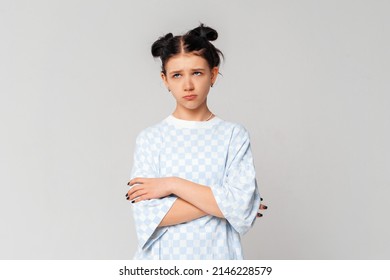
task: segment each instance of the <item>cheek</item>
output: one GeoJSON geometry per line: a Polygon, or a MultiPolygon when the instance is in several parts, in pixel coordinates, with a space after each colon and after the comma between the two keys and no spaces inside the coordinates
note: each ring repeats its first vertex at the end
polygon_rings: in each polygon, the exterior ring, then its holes
{"type": "Polygon", "coordinates": [[[169,79],[167,83],[173,88],[178,87],[180,84],[180,79],[169,79]]]}
{"type": "Polygon", "coordinates": [[[171,89],[171,93],[173,98],[176,100],[180,100],[180,98],[178,94],[176,92],[178,91],[174,90],[171,89]]]}
{"type": "Polygon", "coordinates": [[[202,83],[201,88],[204,93],[208,93],[208,92],[210,89],[210,83],[206,82],[207,83],[202,83]]]}

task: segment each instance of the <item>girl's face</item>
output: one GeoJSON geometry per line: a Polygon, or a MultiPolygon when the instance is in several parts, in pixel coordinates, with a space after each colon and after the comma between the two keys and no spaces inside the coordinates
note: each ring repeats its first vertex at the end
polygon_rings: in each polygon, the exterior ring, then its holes
{"type": "Polygon", "coordinates": [[[190,53],[183,53],[172,57],[168,61],[165,66],[166,74],[162,73],[161,76],[166,86],[171,92],[176,100],[177,104],[177,109],[182,110],[197,110],[207,107],[207,96],[211,86],[216,80],[218,72],[218,67],[210,68],[207,62],[203,57],[190,53]]]}

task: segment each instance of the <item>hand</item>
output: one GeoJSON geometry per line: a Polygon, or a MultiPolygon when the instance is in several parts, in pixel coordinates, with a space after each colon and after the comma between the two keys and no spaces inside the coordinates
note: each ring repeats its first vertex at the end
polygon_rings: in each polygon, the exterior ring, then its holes
{"type": "Polygon", "coordinates": [[[165,178],[135,178],[131,180],[128,184],[131,188],[126,195],[127,200],[129,200],[133,203],[138,202],[145,200],[154,199],[165,197],[172,193],[170,186],[171,187],[173,183],[173,177],[167,177],[165,178]]]}
{"type": "MultiPolygon", "coordinates": [[[[269,208],[265,205],[261,204],[260,203],[259,210],[265,210],[269,208]]],[[[259,218],[263,216],[263,214],[258,212],[257,215],[258,219],[259,218]]],[[[261,202],[263,200],[261,197],[261,202]]]]}

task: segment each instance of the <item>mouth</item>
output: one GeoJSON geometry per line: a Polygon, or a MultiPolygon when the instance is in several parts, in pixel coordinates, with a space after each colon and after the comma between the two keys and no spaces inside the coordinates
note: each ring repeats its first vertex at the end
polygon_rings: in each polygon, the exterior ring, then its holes
{"type": "Polygon", "coordinates": [[[187,95],[183,97],[184,99],[188,100],[192,100],[196,98],[198,96],[196,95],[187,95]]]}

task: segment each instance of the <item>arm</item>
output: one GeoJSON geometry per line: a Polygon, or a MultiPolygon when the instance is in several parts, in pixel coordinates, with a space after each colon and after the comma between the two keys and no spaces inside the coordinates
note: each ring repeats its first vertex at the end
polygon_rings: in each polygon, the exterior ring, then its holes
{"type": "MultiPolygon", "coordinates": [[[[161,222],[158,227],[174,225],[190,221],[204,216],[208,214],[198,208],[187,202],[179,198],[175,202],[171,208],[161,222]]],[[[268,209],[267,205],[260,204],[259,211],[268,209]]],[[[258,211],[257,218],[260,218],[264,215],[258,211]]]]}
{"type": "Polygon", "coordinates": [[[260,207],[260,196],[258,190],[253,158],[250,147],[250,142],[249,135],[245,128],[241,126],[237,126],[233,131],[232,137],[229,146],[229,150],[226,165],[226,171],[224,180],[210,186],[219,207],[225,218],[236,231],[241,234],[245,234],[253,225],[260,207]]]}
{"type": "MultiPolygon", "coordinates": [[[[191,221],[209,214],[196,207],[192,204],[180,198],[178,198],[173,204],[167,213],[158,226],[159,227],[174,225],[190,221],[191,221]]],[[[268,207],[260,203],[259,210],[266,210],[268,207]]],[[[178,188],[178,190],[174,191],[176,195],[180,195],[182,189],[178,188]]],[[[134,202],[141,201],[141,197],[137,199],[134,199],[134,202]]],[[[262,217],[262,213],[258,213],[257,217],[262,217]]],[[[191,193],[186,195],[184,192],[184,196],[188,196],[191,197],[191,193]]],[[[126,193],[127,199],[131,199],[126,193]]],[[[194,186],[199,185],[191,182],[188,182],[194,184],[194,186]]],[[[219,208],[218,209],[220,213],[219,206],[215,206],[219,208]]],[[[139,177],[138,180],[142,180],[139,177]]],[[[167,178],[161,178],[164,179],[169,179],[167,178]]],[[[193,196],[196,197],[196,195],[193,196]]]]}
{"type": "Polygon", "coordinates": [[[146,200],[165,197],[173,194],[209,215],[212,215],[221,218],[225,218],[218,206],[210,187],[202,185],[177,177],[166,177],[164,178],[135,178],[129,182],[129,186],[134,186],[129,190],[128,195],[129,199],[135,203],[146,200]]]}
{"type": "Polygon", "coordinates": [[[179,198],[174,202],[174,203],[171,208],[158,226],[161,227],[179,224],[182,223],[191,221],[204,216],[208,214],[204,212],[198,208],[197,208],[191,204],[179,198]]]}
{"type": "MultiPolygon", "coordinates": [[[[177,197],[171,196],[163,199],[153,199],[134,204],[132,208],[139,248],[143,250],[147,249],[165,233],[166,229],[163,227],[159,227],[159,225],[166,215],[177,199],[177,197]]],[[[131,171],[130,178],[143,177],[153,178],[158,177],[158,148],[160,144],[157,130],[153,129],[145,129],[137,136],[133,160],[133,166],[131,171]]]]}

